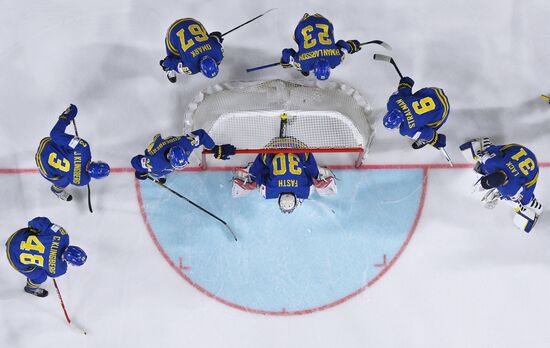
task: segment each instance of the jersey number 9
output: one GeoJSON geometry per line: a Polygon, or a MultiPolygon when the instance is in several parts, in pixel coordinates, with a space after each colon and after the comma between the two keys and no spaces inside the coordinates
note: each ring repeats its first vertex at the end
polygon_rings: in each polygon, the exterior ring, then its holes
{"type": "Polygon", "coordinates": [[[426,97],[419,100],[421,101],[416,101],[412,103],[412,106],[415,112],[419,115],[426,113],[435,109],[435,105],[434,100],[430,97],[426,97]]]}
{"type": "Polygon", "coordinates": [[[296,154],[290,153],[288,154],[280,153],[275,155],[272,162],[273,166],[273,175],[284,175],[287,171],[287,167],[291,174],[298,175],[302,174],[302,170],[299,164],[299,158],[296,154]],[[286,166],[288,161],[288,167],[286,166]]]}
{"type": "Polygon", "coordinates": [[[179,37],[181,45],[183,51],[187,51],[191,46],[195,44],[195,40],[198,42],[202,42],[207,40],[208,38],[206,31],[202,25],[196,24],[191,24],[187,29],[193,37],[186,41],[185,36],[185,29],[180,30],[175,34],[179,37]]]}
{"type": "MultiPolygon", "coordinates": [[[[301,33],[304,39],[303,45],[305,49],[309,49],[317,44],[317,40],[310,34],[314,29],[310,24],[301,30],[301,33]]],[[[332,41],[330,38],[329,30],[329,26],[326,24],[316,24],[315,27],[322,30],[317,34],[318,41],[324,45],[331,45],[332,41]]]]}

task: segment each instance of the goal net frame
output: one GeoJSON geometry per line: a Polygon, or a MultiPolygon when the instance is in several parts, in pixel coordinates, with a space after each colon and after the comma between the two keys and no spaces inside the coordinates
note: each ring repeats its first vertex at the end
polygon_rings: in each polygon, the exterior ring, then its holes
{"type": "MultiPolygon", "coordinates": [[[[233,144],[237,147],[236,154],[285,153],[342,153],[355,154],[354,165],[359,168],[368,153],[374,137],[374,130],[370,122],[372,107],[354,88],[339,82],[331,81],[296,81],[268,80],[266,81],[242,82],[238,81],[216,84],[201,91],[189,105],[184,116],[184,135],[198,128],[204,129],[217,144],[233,143],[231,134],[240,131],[231,128],[231,122],[246,122],[251,119],[273,132],[272,137],[268,139],[257,134],[239,134],[238,139],[248,136],[251,140],[246,142],[248,146],[240,146],[239,141],[233,144]],[[280,116],[283,112],[289,115],[288,134],[279,134],[280,116]],[[273,147],[273,139],[297,139],[300,145],[278,143],[273,147]],[[344,139],[343,143],[338,143],[340,133],[344,139]],[[264,138],[257,141],[253,138],[257,135],[264,138]],[[328,123],[321,126],[316,129],[317,123],[328,123]],[[295,126],[298,133],[292,133],[295,126]],[[232,105],[231,100],[235,100],[236,104],[232,105]]],[[[194,152],[191,161],[199,164],[204,169],[208,168],[207,154],[213,154],[212,150],[203,150],[198,157],[194,152]]]]}

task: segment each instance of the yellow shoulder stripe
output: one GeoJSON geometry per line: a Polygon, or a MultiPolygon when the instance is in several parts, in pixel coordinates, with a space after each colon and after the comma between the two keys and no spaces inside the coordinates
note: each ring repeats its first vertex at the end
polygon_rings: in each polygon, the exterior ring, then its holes
{"type": "Polygon", "coordinates": [[[536,184],[538,179],[539,173],[537,173],[535,177],[527,183],[526,184],[525,186],[528,188],[531,187],[536,184]]]}
{"type": "Polygon", "coordinates": [[[183,18],[176,21],[171,25],[167,31],[165,42],[166,46],[169,50],[172,53],[177,56],[179,56],[180,55],[178,50],[170,41],[170,37],[171,33],[175,26],[185,21],[193,21],[197,23],[202,25],[201,23],[196,20],[192,18],[183,18]]]}
{"type": "Polygon", "coordinates": [[[442,116],[441,120],[433,123],[428,124],[428,126],[432,127],[436,127],[443,123],[446,119],[449,113],[449,103],[447,98],[441,89],[437,88],[432,88],[435,92],[438,98],[442,104],[444,108],[443,116],[442,116]]]}

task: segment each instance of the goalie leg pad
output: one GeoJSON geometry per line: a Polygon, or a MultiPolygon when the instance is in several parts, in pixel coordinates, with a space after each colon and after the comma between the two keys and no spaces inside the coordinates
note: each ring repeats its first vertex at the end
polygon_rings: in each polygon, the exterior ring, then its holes
{"type": "Polygon", "coordinates": [[[238,198],[246,196],[252,191],[256,188],[256,186],[255,182],[246,182],[238,178],[234,178],[233,180],[232,193],[232,197],[234,198],[238,198]]]}
{"type": "Polygon", "coordinates": [[[516,227],[525,232],[529,233],[535,225],[538,219],[538,217],[533,210],[527,209],[521,209],[515,213],[514,220],[513,220],[516,227]]]}
{"type": "Polygon", "coordinates": [[[480,139],[475,139],[460,145],[460,149],[463,155],[468,162],[472,163],[476,163],[479,159],[479,158],[492,143],[489,138],[478,138],[480,139]]]}
{"type": "Polygon", "coordinates": [[[336,195],[337,193],[337,187],[335,182],[334,177],[328,177],[322,180],[314,180],[314,185],[316,190],[320,196],[329,196],[336,195]]]}

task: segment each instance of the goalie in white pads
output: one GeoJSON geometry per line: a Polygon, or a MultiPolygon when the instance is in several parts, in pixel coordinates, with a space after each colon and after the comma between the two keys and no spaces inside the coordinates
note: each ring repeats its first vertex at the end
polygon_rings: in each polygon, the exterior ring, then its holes
{"type": "Polygon", "coordinates": [[[335,195],[337,191],[334,175],[330,170],[318,166],[312,153],[277,153],[275,154],[259,154],[253,163],[245,168],[238,168],[233,179],[232,197],[236,198],[247,195],[254,189],[258,188],[263,197],[267,199],[278,199],[280,209],[284,214],[292,213],[297,206],[304,200],[309,198],[314,189],[322,196],[335,195]]]}
{"type": "Polygon", "coordinates": [[[474,171],[481,176],[474,186],[476,191],[486,191],[482,201],[486,208],[493,209],[500,199],[508,202],[515,210],[514,224],[520,229],[526,232],[530,232],[536,223],[542,211],[542,206],[535,197],[534,193],[539,173],[539,168],[535,155],[527,148],[519,144],[493,145],[488,137],[469,141],[461,145],[460,148],[467,160],[475,162],[474,171]]]}

